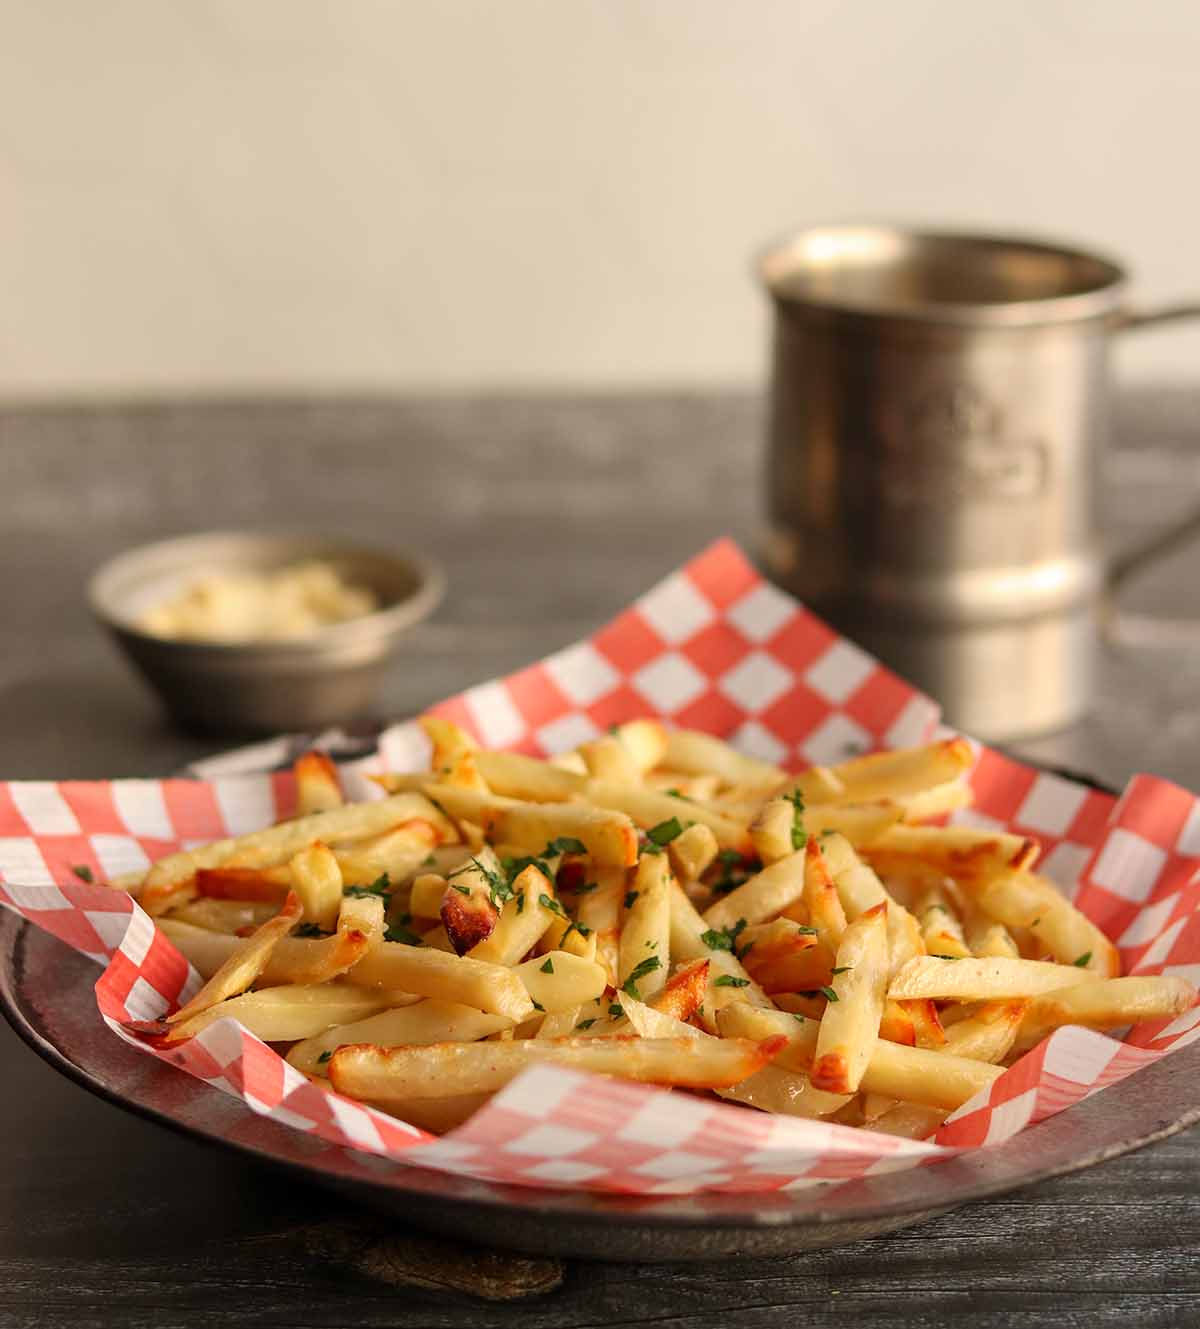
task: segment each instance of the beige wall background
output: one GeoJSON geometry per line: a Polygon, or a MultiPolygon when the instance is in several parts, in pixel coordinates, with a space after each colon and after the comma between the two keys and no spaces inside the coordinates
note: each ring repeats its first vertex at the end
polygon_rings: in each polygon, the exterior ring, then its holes
{"type": "MultiPolygon", "coordinates": [[[[1200,100],[1200,5],[1186,0],[422,0],[0,0],[0,396],[586,385],[753,383],[762,374],[767,318],[747,265],[758,242],[791,223],[841,217],[886,217],[1034,229],[1078,238],[1127,256],[1145,300],[1200,294],[1200,176],[1195,159],[1200,100]]],[[[1122,372],[1143,379],[1196,373],[1200,332],[1162,330],[1121,349],[1122,372]]]]}

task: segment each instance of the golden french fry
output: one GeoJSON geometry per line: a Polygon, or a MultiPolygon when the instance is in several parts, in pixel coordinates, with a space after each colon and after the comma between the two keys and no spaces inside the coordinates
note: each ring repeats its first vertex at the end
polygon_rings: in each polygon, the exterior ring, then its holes
{"type": "Polygon", "coordinates": [[[704,873],[717,857],[719,845],[711,828],[699,822],[688,827],[668,844],[668,853],[675,872],[682,880],[696,880],[704,873]]]}
{"type": "Polygon", "coordinates": [[[621,785],[642,786],[642,771],[627,746],[618,737],[607,735],[580,745],[578,751],[584,762],[590,776],[603,782],[621,785]]]}
{"type": "Polygon", "coordinates": [[[326,754],[318,751],[310,751],[301,755],[293,764],[293,773],[296,781],[297,797],[296,815],[305,816],[326,811],[343,805],[344,801],[336,766],[326,754]]]}
{"type": "Polygon", "coordinates": [[[1032,873],[1004,871],[968,889],[971,900],[986,915],[1009,928],[1028,928],[1038,941],[1059,963],[1079,966],[1097,976],[1114,977],[1120,972],[1120,963],[1116,948],[1094,923],[1073,906],[1050,882],[1032,873]]]}
{"type": "Polygon", "coordinates": [[[497,1091],[527,1067],[544,1063],[650,1083],[696,1088],[717,1088],[737,1084],[766,1064],[782,1045],[782,1039],[768,1039],[760,1044],[734,1039],[648,1039],[618,1037],[545,1041],[535,1038],[510,1042],[446,1043],[425,1047],[383,1048],[367,1045],[352,1045],[338,1049],[328,1065],[333,1088],[355,1097],[388,1104],[409,1099],[497,1091]]]}
{"type": "Polygon", "coordinates": [[[846,914],[836,886],[820,847],[820,841],[814,837],[807,842],[804,853],[804,882],[802,899],[808,914],[809,923],[816,931],[820,942],[831,952],[836,953],[842,941],[847,925],[846,914]]]}
{"type": "Polygon", "coordinates": [[[771,1001],[757,984],[752,980],[739,960],[729,950],[711,949],[704,937],[713,930],[697,911],[677,882],[672,882],[670,892],[670,952],[675,961],[709,960],[709,989],[705,1001],[705,1011],[712,1011],[732,1001],[746,1001],[755,1005],[770,1006],[771,1001]]]}
{"type": "Polygon", "coordinates": [[[295,893],[289,893],[279,913],[265,922],[223,962],[197,993],[179,1009],[167,1017],[168,1023],[178,1024],[191,1019],[214,1005],[245,992],[262,972],[276,946],[302,919],[302,907],[295,893]]]}
{"type": "Polygon", "coordinates": [[[316,842],[301,850],[292,858],[288,866],[291,886],[301,901],[305,920],[326,931],[332,930],[336,924],[343,899],[344,880],[336,856],[326,845],[316,842]]]}
{"type": "Polygon", "coordinates": [[[925,892],[915,908],[921,929],[925,949],[930,955],[964,959],[973,953],[966,941],[962,924],[951,909],[945,892],[934,886],[925,892]]]}
{"type": "Polygon", "coordinates": [[[455,952],[460,955],[466,954],[491,935],[498,921],[499,912],[490,897],[488,886],[477,866],[472,864],[466,873],[456,873],[444,890],[439,912],[442,924],[455,952]]]}
{"type": "Polygon", "coordinates": [[[897,805],[877,803],[873,804],[847,804],[806,806],[802,819],[807,836],[841,835],[855,847],[873,846],[900,822],[903,810],[897,805]]]}
{"type": "Polygon", "coordinates": [[[894,801],[902,810],[904,822],[911,824],[924,822],[971,805],[973,801],[973,792],[966,782],[950,782],[921,792],[898,797],[894,801]]]}
{"type": "Polygon", "coordinates": [[[837,764],[831,771],[844,787],[846,801],[861,803],[916,794],[947,783],[960,781],[972,767],[974,759],[969,743],[958,737],[936,742],[927,746],[872,753],[837,764]]]}
{"type": "Polygon", "coordinates": [[[743,918],[748,925],[760,923],[774,917],[794,901],[802,897],[805,883],[805,852],[799,851],[773,863],[718,900],[705,911],[704,920],[708,927],[715,929],[730,928],[743,918]]]}
{"type": "Polygon", "coordinates": [[[340,844],[334,850],[345,885],[369,886],[386,874],[392,887],[414,875],[425,863],[431,852],[438,844],[442,832],[428,818],[410,818],[380,835],[357,841],[350,845],[340,844]]]}
{"type": "Polygon", "coordinates": [[[995,1064],[1005,1059],[1013,1047],[1030,1004],[1028,1000],[1021,999],[1009,1002],[988,1003],[975,1014],[953,1024],[947,1032],[945,1046],[947,1051],[955,1055],[995,1064]]]}
{"type": "Polygon", "coordinates": [[[596,875],[595,888],[576,896],[575,914],[580,924],[596,941],[595,959],[604,966],[610,984],[616,986],[619,967],[619,938],[622,903],[626,890],[626,875],[623,869],[601,869],[596,875]]]}
{"type": "Polygon", "coordinates": [[[906,860],[918,859],[966,887],[991,879],[1007,869],[1021,870],[1029,867],[1041,851],[1036,841],[1005,832],[996,832],[961,826],[931,827],[926,826],[894,825],[864,848],[865,854],[877,871],[886,871],[895,862],[903,872],[906,860]]]}
{"type": "Polygon", "coordinates": [[[846,791],[844,786],[831,769],[821,766],[814,766],[797,776],[788,778],[782,786],[774,791],[776,797],[787,798],[798,793],[806,807],[830,803],[845,799],[846,791]]]}
{"type": "Polygon", "coordinates": [[[381,897],[346,897],[342,903],[337,930],[332,936],[316,941],[311,949],[312,960],[307,966],[291,973],[290,981],[295,984],[312,985],[324,983],[345,973],[360,961],[372,947],[382,940],[384,929],[384,905],[381,897]]]}
{"type": "Polygon", "coordinates": [[[232,866],[197,870],[194,881],[194,895],[202,899],[273,902],[277,905],[285,898],[292,884],[287,867],[260,868],[232,866]]]}
{"type": "Polygon", "coordinates": [[[855,848],[846,837],[835,834],[821,839],[821,847],[848,919],[853,920],[880,904],[886,904],[889,948],[889,966],[893,974],[908,960],[925,952],[920,927],[913,915],[888,893],[871,867],[860,858],[855,848]]]}
{"type": "Polygon", "coordinates": [[[536,1009],[551,1013],[578,1007],[599,998],[607,986],[607,975],[602,966],[565,951],[560,950],[536,956],[516,966],[513,970],[525,987],[536,1009]]]}
{"type": "Polygon", "coordinates": [[[892,999],[930,998],[934,1000],[961,1001],[1008,999],[1034,996],[1086,982],[1093,976],[1083,968],[1038,961],[997,957],[950,960],[923,955],[908,961],[892,979],[887,995],[892,999]]]}
{"type": "MultiPolygon", "coordinates": [[[[441,905],[446,893],[448,879],[445,875],[430,872],[420,874],[413,879],[409,896],[408,912],[415,918],[431,920],[440,918],[441,905]]],[[[471,865],[469,859],[462,863],[456,863],[451,871],[460,871],[471,865]]]]}
{"type": "Polygon", "coordinates": [[[1130,976],[1086,981],[1072,988],[1054,991],[1033,1000],[1021,1032],[1023,1042],[1029,1028],[1051,1028],[1066,1024],[1080,1025],[1096,1029],[1114,1029],[1181,1014],[1197,1003],[1197,989],[1180,976],[1160,975],[1156,976],[1130,976]]]}
{"type": "Polygon", "coordinates": [[[350,972],[350,981],[358,985],[397,989],[418,995],[470,1006],[489,1013],[506,1016],[515,1024],[531,1016],[535,1008],[519,976],[509,968],[471,957],[462,957],[425,946],[420,947],[385,941],[368,952],[350,972]]]}
{"type": "Polygon", "coordinates": [[[857,1091],[877,1041],[888,979],[887,906],[881,903],[848,926],[838,948],[831,986],[836,1000],[831,997],[822,1018],[811,1076],[814,1086],[831,1093],[850,1094],[857,1091]]]}
{"type": "Polygon", "coordinates": [[[650,998],[665,986],[670,960],[671,911],[670,896],[672,880],[666,855],[660,853],[641,855],[632,888],[626,897],[624,923],[620,936],[618,978],[621,985],[633,985],[640,996],[650,998]]]}
{"type": "Polygon", "coordinates": [[[616,726],[615,735],[626,747],[643,773],[663,764],[667,743],[667,732],[660,721],[644,718],[616,726]]]}
{"type": "Polygon", "coordinates": [[[475,946],[470,953],[470,958],[503,965],[514,965],[535,946],[554,923],[562,907],[556,899],[553,883],[535,866],[529,865],[522,869],[512,883],[512,897],[505,902],[495,926],[489,935],[475,946]]]}
{"type": "Polygon", "coordinates": [[[989,922],[986,918],[977,917],[969,921],[965,929],[965,934],[971,953],[980,958],[994,957],[1021,958],[1019,949],[1013,936],[1003,924],[989,922]]]}
{"type": "Polygon", "coordinates": [[[787,777],[785,772],[772,764],[744,755],[722,740],[701,732],[689,730],[673,730],[666,734],[666,750],[659,764],[689,775],[716,774],[726,785],[746,785],[770,788],[779,786],[787,777]]]}
{"type": "Polygon", "coordinates": [[[750,824],[749,835],[755,852],[764,865],[768,866],[796,852],[796,841],[793,834],[796,823],[796,807],[787,799],[772,799],[765,802],[750,824]]]}
{"type": "Polygon", "coordinates": [[[675,973],[649,1003],[652,1008],[681,1022],[689,1020],[703,1005],[708,984],[709,961],[704,959],[688,963],[675,973]]]}
{"type": "Polygon", "coordinates": [[[418,722],[431,744],[431,770],[438,771],[447,766],[459,755],[476,751],[478,746],[467,732],[452,722],[434,715],[421,716],[418,722]]]}
{"type": "Polygon", "coordinates": [[[744,824],[697,802],[648,789],[593,779],[588,782],[585,796],[597,807],[626,815],[646,830],[676,820],[685,828],[690,822],[705,825],[713,832],[721,848],[744,851],[750,848],[748,835],[744,824]]]}
{"type": "Polygon", "coordinates": [[[543,761],[521,754],[483,751],[475,755],[479,769],[488,785],[495,793],[518,800],[532,802],[566,802],[582,793],[586,785],[586,775],[569,772],[543,761]]]}
{"type": "Polygon", "coordinates": [[[266,1042],[308,1039],[336,1025],[361,1019],[379,1010],[383,1004],[381,996],[363,989],[321,982],[314,986],[284,986],[243,993],[205,1008],[172,1026],[167,1040],[174,1042],[193,1037],[209,1025],[223,1018],[235,1018],[253,1034],[266,1042]]]}
{"type": "Polygon", "coordinates": [[[808,1076],[770,1065],[764,1067],[732,1088],[715,1090],[719,1097],[769,1112],[812,1119],[818,1119],[830,1116],[850,1101],[849,1096],[828,1093],[815,1087],[808,1076]]]}
{"type": "Polygon", "coordinates": [[[251,931],[278,912],[279,901],[247,901],[207,898],[199,898],[186,904],[173,908],[168,916],[173,920],[196,926],[216,933],[241,934],[247,929],[251,931]]]}

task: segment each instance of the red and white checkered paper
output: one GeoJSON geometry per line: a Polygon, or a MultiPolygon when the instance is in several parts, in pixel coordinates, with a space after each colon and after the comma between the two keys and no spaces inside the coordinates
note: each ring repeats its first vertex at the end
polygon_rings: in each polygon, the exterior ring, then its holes
{"type": "MultiPolygon", "coordinates": [[[[1200,1009],[1134,1030],[1125,1043],[1075,1027],[1057,1031],[945,1124],[933,1142],[911,1142],[826,1123],[774,1116],[689,1095],[542,1066],[524,1073],[463,1126],[441,1139],[314,1085],[231,1019],[218,1022],[178,1049],[154,1050],[123,1026],[162,1015],[194,991],[200,980],[129,896],[78,882],[72,867],[86,864],[99,879],[138,868],[177,848],[264,826],[292,812],[295,786],[289,773],[194,780],[0,783],[0,902],[106,966],[95,988],[101,1015],[118,1036],[295,1129],[376,1157],[503,1183],[654,1195],[703,1191],[766,1191],[847,1180],[937,1160],[964,1148],[999,1142],[1200,1037],[1200,1009]]],[[[744,751],[793,767],[838,760],[854,749],[919,743],[937,727],[937,707],[760,577],[733,544],[721,541],[664,581],[592,637],[504,679],[481,685],[436,707],[489,745],[543,754],[564,750],[622,720],[649,713],[729,738],[744,751]]],[[[982,749],[972,778],[977,804],[954,819],[1035,834],[1047,847],[1042,866],[1116,942],[1127,971],[1177,973],[1200,982],[1200,801],[1167,781],[1138,775],[1118,800],[982,749]]],[[[427,754],[421,731],[410,722],[384,732],[378,754],[343,767],[354,796],[373,796],[365,771],[421,769],[427,754]]]]}

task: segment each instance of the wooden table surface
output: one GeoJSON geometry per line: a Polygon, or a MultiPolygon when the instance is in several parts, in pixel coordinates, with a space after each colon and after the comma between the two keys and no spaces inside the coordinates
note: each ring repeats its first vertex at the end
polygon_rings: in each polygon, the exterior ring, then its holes
{"type": "MultiPolygon", "coordinates": [[[[452,589],[437,619],[415,631],[389,679],[379,715],[397,717],[580,637],[713,537],[729,532],[753,548],[757,533],[761,403],[729,394],[583,398],[392,400],[10,408],[0,412],[0,624],[0,774],[7,778],[161,775],[221,745],[174,733],[89,620],[81,591],[88,572],[114,551],[174,532],[235,527],[324,530],[425,550],[446,564],[452,589]]],[[[0,1325],[7,1326],[552,1326],[810,1326],[857,1320],[876,1325],[1184,1325],[1200,1323],[1200,1134],[1193,1131],[1083,1173],[952,1214],[897,1235],[795,1258],[677,1265],[535,1264],[504,1273],[532,1290],[562,1280],[559,1289],[509,1302],[480,1300],[450,1286],[419,1287],[390,1231],[320,1191],[300,1187],[124,1114],[59,1077],[1,1026],[5,1073],[0,1101],[0,1325]]],[[[1200,651],[1186,622],[1195,609],[1195,546],[1179,551],[1128,588],[1124,634],[1105,651],[1102,703],[1083,725],[1019,746],[1024,755],[1081,768],[1115,784],[1144,768],[1200,788],[1200,651]]],[[[1200,397],[1181,390],[1135,394],[1120,402],[1118,444],[1105,465],[1110,543],[1118,550],[1200,500],[1200,397]]]]}

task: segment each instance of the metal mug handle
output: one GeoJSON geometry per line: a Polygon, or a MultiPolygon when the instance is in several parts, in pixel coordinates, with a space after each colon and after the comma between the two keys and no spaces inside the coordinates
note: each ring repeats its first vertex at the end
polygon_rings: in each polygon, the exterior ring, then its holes
{"type": "MultiPolygon", "coordinates": [[[[1109,632],[1115,627],[1117,614],[1114,598],[1116,593],[1133,575],[1186,544],[1200,532],[1200,504],[1182,517],[1134,548],[1117,557],[1109,564],[1106,574],[1101,610],[1103,624],[1109,632]]],[[[1183,302],[1153,310],[1122,310],[1113,315],[1112,330],[1117,332],[1134,331],[1169,323],[1200,317],[1200,302],[1183,302]]]]}

